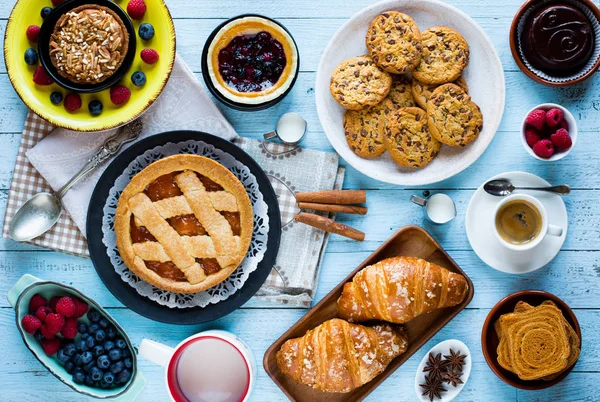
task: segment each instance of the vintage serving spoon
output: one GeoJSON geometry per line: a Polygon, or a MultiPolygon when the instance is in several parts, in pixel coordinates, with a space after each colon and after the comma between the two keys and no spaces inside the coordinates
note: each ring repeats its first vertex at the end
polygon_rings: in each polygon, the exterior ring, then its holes
{"type": "Polygon", "coordinates": [[[550,192],[562,195],[570,194],[570,187],[567,185],[560,185],[548,187],[517,187],[513,186],[509,180],[503,179],[499,179],[495,180],[492,180],[484,184],[484,190],[489,194],[496,196],[506,196],[511,194],[515,190],[526,190],[543,191],[550,192]]]}
{"type": "Polygon", "coordinates": [[[111,156],[116,154],[124,144],[135,140],[139,135],[143,126],[141,121],[137,120],[121,128],[115,135],[108,138],[98,152],[89,159],[88,163],[59,190],[55,193],[42,192],[33,196],[19,208],[10,223],[9,234],[12,239],[18,241],[27,241],[39,236],[46,232],[58,221],[63,209],[61,199],[68,190],[83,177],[111,156]]]}

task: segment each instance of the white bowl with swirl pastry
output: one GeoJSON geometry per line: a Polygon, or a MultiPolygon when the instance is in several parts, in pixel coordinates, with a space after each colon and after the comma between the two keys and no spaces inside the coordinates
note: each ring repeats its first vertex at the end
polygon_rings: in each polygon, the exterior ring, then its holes
{"type": "Polygon", "coordinates": [[[419,385],[425,383],[425,374],[424,369],[431,352],[434,356],[441,352],[442,356],[450,354],[450,349],[461,354],[466,355],[461,378],[464,384],[459,384],[455,387],[444,382],[441,384],[448,391],[441,393],[441,399],[435,399],[436,401],[447,402],[452,401],[462,390],[466,384],[469,378],[472,365],[471,354],[467,346],[461,341],[454,339],[450,339],[437,344],[425,354],[418,367],[416,373],[414,386],[417,397],[421,402],[429,402],[428,396],[423,395],[424,389],[419,385]]]}
{"type": "Polygon", "coordinates": [[[500,123],[503,114],[505,101],[505,84],[503,68],[499,57],[490,39],[480,26],[465,13],[446,3],[436,0],[387,0],[369,6],[351,17],[334,35],[323,53],[317,72],[315,88],[316,106],[324,131],[335,150],[352,166],[364,174],[379,181],[400,185],[423,185],[438,182],[456,175],[471,165],[481,156],[493,139],[500,123]],[[380,157],[372,159],[364,159],[353,153],[346,141],[343,127],[344,109],[332,98],[329,87],[331,74],[338,64],[344,60],[367,53],[365,42],[365,34],[370,23],[378,14],[390,10],[397,10],[410,16],[418,25],[421,30],[438,25],[448,26],[460,32],[470,46],[470,62],[462,74],[469,87],[469,92],[474,102],[480,106],[484,121],[483,128],[477,139],[463,148],[443,146],[438,156],[428,165],[419,169],[403,168],[394,163],[387,152],[380,157]]]}

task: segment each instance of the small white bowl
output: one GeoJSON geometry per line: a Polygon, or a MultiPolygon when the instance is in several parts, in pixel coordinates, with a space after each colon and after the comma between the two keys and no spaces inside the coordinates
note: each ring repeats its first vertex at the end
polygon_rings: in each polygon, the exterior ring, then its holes
{"type": "Polygon", "coordinates": [[[578,133],[577,124],[573,115],[565,107],[552,103],[545,103],[537,106],[528,111],[523,118],[521,129],[521,142],[528,153],[533,157],[539,160],[547,162],[556,161],[562,159],[571,152],[575,145],[578,133]],[[572,145],[568,150],[554,153],[550,158],[542,158],[536,155],[531,147],[527,144],[525,136],[525,130],[527,126],[525,122],[528,115],[535,110],[541,109],[546,111],[555,108],[560,109],[563,113],[564,118],[568,125],[568,130],[572,140],[572,145]]]}
{"type": "Polygon", "coordinates": [[[426,353],[418,367],[416,372],[414,385],[416,394],[419,401],[424,402],[429,402],[429,398],[422,395],[423,391],[419,384],[425,383],[425,375],[428,373],[424,373],[423,370],[429,358],[429,354],[432,353],[436,355],[441,352],[442,356],[450,354],[450,347],[455,351],[460,351],[460,353],[466,355],[465,362],[461,379],[464,384],[458,384],[456,388],[447,383],[443,383],[444,388],[448,390],[441,394],[442,398],[437,400],[441,402],[448,402],[453,400],[462,390],[466,384],[469,378],[472,365],[471,354],[467,346],[461,341],[455,339],[451,339],[439,343],[426,353]]]}

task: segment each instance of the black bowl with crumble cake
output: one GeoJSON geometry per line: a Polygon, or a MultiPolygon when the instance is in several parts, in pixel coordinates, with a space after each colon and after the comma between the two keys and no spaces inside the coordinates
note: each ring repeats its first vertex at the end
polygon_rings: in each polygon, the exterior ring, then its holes
{"type": "Polygon", "coordinates": [[[38,51],[42,65],[53,79],[64,88],[82,93],[99,92],[112,86],[122,78],[133,62],[136,52],[136,34],[133,24],[125,11],[118,5],[108,0],[74,0],[60,3],[44,21],[41,27],[38,44],[38,51]]]}

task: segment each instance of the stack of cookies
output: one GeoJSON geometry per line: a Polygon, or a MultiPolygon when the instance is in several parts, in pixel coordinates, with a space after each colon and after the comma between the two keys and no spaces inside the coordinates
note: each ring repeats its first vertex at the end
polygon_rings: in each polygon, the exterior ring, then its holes
{"type": "Polygon", "coordinates": [[[344,119],[344,130],[349,147],[359,156],[365,158],[376,158],[388,151],[393,161],[402,167],[417,168],[426,166],[439,152],[442,144],[462,147],[476,139],[482,128],[483,118],[480,109],[469,97],[467,84],[461,75],[469,60],[469,48],[465,39],[453,29],[441,26],[432,27],[420,32],[416,23],[407,15],[393,10],[378,15],[371,23],[366,34],[366,45],[369,54],[348,59],[338,65],[331,76],[330,91],[335,100],[347,110],[344,119]]]}

